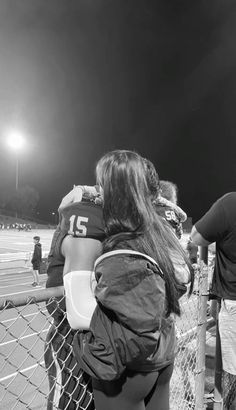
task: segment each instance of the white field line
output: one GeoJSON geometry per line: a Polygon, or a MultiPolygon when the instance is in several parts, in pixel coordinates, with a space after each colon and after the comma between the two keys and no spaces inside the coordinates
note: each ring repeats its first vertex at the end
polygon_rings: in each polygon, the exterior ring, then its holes
{"type": "Polygon", "coordinates": [[[20,268],[24,268],[29,266],[33,267],[32,266],[30,262],[30,259],[23,257],[17,257],[13,259],[8,258],[4,259],[0,258],[0,268],[1,270],[6,269],[20,268]],[[17,261],[18,262],[16,266],[13,265],[16,264],[17,261]],[[22,263],[21,264],[21,265],[18,264],[22,263]],[[6,266],[3,266],[4,265],[6,266]]]}
{"type": "MultiPolygon", "coordinates": [[[[0,243],[0,248],[3,249],[15,251],[20,252],[18,251],[22,251],[22,250],[17,248],[16,250],[16,248],[12,248],[12,246],[7,247],[1,246],[1,241],[0,243]]],[[[4,255],[3,253],[2,255],[4,255]]],[[[5,241],[4,242],[5,244],[5,241]]]]}
{"type": "MultiPolygon", "coordinates": [[[[13,296],[17,294],[29,293],[29,290],[25,290],[27,291],[16,292],[8,294],[1,295],[1,297],[6,298],[4,297],[13,296]]],[[[38,288],[44,288],[44,287],[39,285],[38,287],[37,285],[37,289],[31,289],[30,292],[36,292],[40,289],[38,288]]]]}
{"type": "MultiPolygon", "coordinates": [[[[28,261],[31,255],[31,253],[29,252],[25,252],[22,250],[18,250],[15,252],[0,254],[0,263],[4,263],[18,261],[28,261]],[[29,255],[29,258],[24,256],[27,255],[25,254],[29,255]]],[[[0,247],[1,249],[1,245],[0,247]]]]}
{"type": "Polygon", "coordinates": [[[46,329],[39,332],[37,332],[21,337],[18,339],[14,339],[7,342],[4,342],[0,344],[0,347],[8,345],[14,343],[16,343],[19,339],[22,340],[32,337],[37,336],[35,335],[39,336],[38,335],[43,333],[48,332],[49,328],[46,329]]]}
{"type": "Polygon", "coordinates": [[[16,272],[0,272],[0,276],[13,275],[15,275],[32,271],[32,267],[20,267],[2,268],[0,266],[0,271],[6,269],[10,270],[14,269],[18,271],[16,272]]]}
{"type": "Polygon", "coordinates": [[[36,363],[36,364],[21,370],[18,372],[13,373],[0,379],[0,382],[5,381],[11,378],[16,376],[20,373],[24,373],[39,366],[40,365],[44,365],[44,361],[39,362],[41,363],[36,363]]]}
{"type": "Polygon", "coordinates": [[[21,286],[28,285],[32,283],[32,281],[28,282],[22,283],[20,283],[4,286],[0,286],[0,288],[1,290],[5,288],[15,287],[17,286],[21,286]]]}
{"type": "MultiPolygon", "coordinates": [[[[23,253],[28,253],[30,252],[25,252],[21,250],[14,250],[14,252],[8,253],[6,253],[0,254],[0,263],[5,263],[9,262],[18,261],[28,260],[28,258],[21,257],[23,253]],[[20,256],[18,257],[16,256],[20,254],[20,256]]],[[[1,249],[1,245],[0,247],[1,249]]]]}
{"type": "MultiPolygon", "coordinates": [[[[13,276],[14,274],[8,274],[11,275],[9,278],[4,278],[0,280],[0,284],[6,282],[8,283],[11,282],[18,280],[22,280],[29,279],[29,274],[25,275],[27,276],[22,276],[19,278],[18,274],[15,274],[14,278],[13,276]]],[[[18,284],[19,283],[15,283],[16,287],[18,284]]],[[[0,275],[1,277],[1,273],[0,275]]],[[[19,284],[20,286],[20,283],[19,284]]]]}
{"type": "Polygon", "coordinates": [[[16,242],[13,244],[18,245],[30,245],[32,248],[32,241],[28,241],[24,242],[20,241],[22,242],[16,242]]]}
{"type": "MultiPolygon", "coordinates": [[[[39,313],[37,312],[33,313],[32,313],[24,315],[24,317],[16,317],[8,319],[1,321],[1,323],[7,323],[12,321],[16,321],[17,320],[27,318],[25,317],[35,316],[39,313]]],[[[46,309],[39,312],[41,313],[45,313],[46,312],[47,314],[47,310],[46,309]]]]}

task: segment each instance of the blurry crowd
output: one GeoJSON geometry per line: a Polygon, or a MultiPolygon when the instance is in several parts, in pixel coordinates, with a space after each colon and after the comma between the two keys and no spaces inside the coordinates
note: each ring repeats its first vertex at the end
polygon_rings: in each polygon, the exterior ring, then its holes
{"type": "Polygon", "coordinates": [[[10,229],[14,229],[20,231],[31,231],[32,228],[30,224],[23,223],[25,224],[17,223],[13,223],[7,224],[3,222],[0,222],[0,229],[4,230],[4,229],[8,230],[10,229]]]}

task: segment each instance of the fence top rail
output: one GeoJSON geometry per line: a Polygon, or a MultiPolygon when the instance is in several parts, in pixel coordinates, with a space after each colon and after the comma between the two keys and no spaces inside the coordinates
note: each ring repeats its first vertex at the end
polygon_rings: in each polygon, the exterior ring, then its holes
{"type": "Polygon", "coordinates": [[[27,294],[21,295],[13,295],[9,298],[10,297],[0,297],[0,310],[11,309],[9,308],[24,306],[30,304],[49,301],[48,300],[51,298],[59,297],[63,297],[64,295],[64,287],[62,286],[58,286],[60,287],[55,287],[43,289],[44,290],[40,289],[39,290],[33,293],[30,290],[27,294]]]}

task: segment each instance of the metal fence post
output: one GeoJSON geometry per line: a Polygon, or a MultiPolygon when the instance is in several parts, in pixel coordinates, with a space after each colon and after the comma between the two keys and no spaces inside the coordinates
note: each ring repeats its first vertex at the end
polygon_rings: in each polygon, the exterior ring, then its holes
{"type": "Polygon", "coordinates": [[[199,257],[200,261],[203,261],[207,266],[208,262],[208,247],[202,246],[199,249],[199,257]]]}
{"type": "Polygon", "coordinates": [[[219,307],[219,303],[218,301],[214,301],[216,304],[216,337],[215,358],[215,373],[214,394],[214,405],[213,409],[216,410],[223,410],[222,378],[222,363],[221,348],[219,331],[218,322],[219,307]]]}
{"type": "Polygon", "coordinates": [[[205,365],[206,335],[207,313],[208,287],[208,268],[207,264],[208,254],[208,248],[200,248],[200,263],[199,286],[198,313],[197,347],[196,368],[196,410],[204,410],[205,408],[204,398],[205,382],[205,365]]]}

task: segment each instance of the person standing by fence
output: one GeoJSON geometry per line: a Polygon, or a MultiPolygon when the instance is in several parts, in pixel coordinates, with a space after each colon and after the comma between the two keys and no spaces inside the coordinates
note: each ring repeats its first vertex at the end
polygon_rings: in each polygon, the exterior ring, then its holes
{"type": "Polygon", "coordinates": [[[34,244],[34,248],[33,255],[31,261],[33,268],[33,281],[32,286],[39,286],[39,275],[40,265],[42,261],[42,247],[40,241],[40,237],[38,236],[34,236],[33,238],[34,244]]]}
{"type": "Polygon", "coordinates": [[[166,230],[162,221],[153,208],[146,178],[146,169],[144,159],[132,151],[115,151],[105,155],[97,164],[97,181],[103,193],[103,215],[108,238],[103,245],[103,255],[95,262],[95,273],[98,284],[95,289],[95,295],[98,302],[91,320],[89,331],[77,333],[74,338],[74,352],[79,363],[92,377],[96,410],[158,409],[169,410],[169,384],[172,372],[175,353],[175,325],[171,312],[179,314],[178,291],[177,281],[174,275],[174,269],[168,250],[170,245],[184,257],[184,253],[176,238],[170,229],[166,230]]]}
{"type": "Polygon", "coordinates": [[[222,360],[222,364],[224,372],[224,385],[227,385],[227,392],[224,392],[224,401],[227,409],[236,410],[236,192],[232,192],[226,194],[217,200],[208,211],[192,228],[191,237],[194,243],[199,246],[207,246],[215,241],[216,245],[216,255],[212,283],[210,292],[213,297],[220,300],[219,324],[219,329],[221,344],[222,360]]]}

